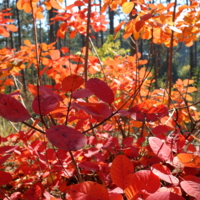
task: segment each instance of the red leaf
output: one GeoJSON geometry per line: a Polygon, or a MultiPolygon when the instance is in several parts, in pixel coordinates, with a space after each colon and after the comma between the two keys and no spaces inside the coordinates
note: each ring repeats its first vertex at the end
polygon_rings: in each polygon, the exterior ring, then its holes
{"type": "Polygon", "coordinates": [[[86,88],[87,88],[96,96],[101,100],[107,103],[111,104],[114,100],[114,94],[110,87],[104,82],[102,80],[95,78],[91,78],[93,79],[89,79],[86,83],[86,88]]]}
{"type": "Polygon", "coordinates": [[[127,138],[123,139],[122,144],[123,145],[126,147],[128,146],[132,146],[134,138],[132,137],[125,137],[127,138]]]}
{"type": "Polygon", "coordinates": [[[138,33],[143,27],[145,23],[145,21],[141,20],[142,21],[137,21],[135,25],[135,28],[138,33]]]}
{"type": "Polygon", "coordinates": [[[134,169],[132,162],[126,156],[122,155],[118,155],[114,160],[112,164],[110,172],[113,183],[117,184],[116,185],[124,190],[125,189],[130,185],[130,183],[127,178],[127,174],[128,175],[131,173],[133,173],[134,169]]]}
{"type": "Polygon", "coordinates": [[[4,94],[0,94],[0,116],[1,116],[7,120],[14,122],[19,122],[27,120],[31,118],[30,114],[28,112],[20,102],[19,102],[14,98],[8,95],[4,94]]]}
{"type": "Polygon", "coordinates": [[[15,150],[18,149],[19,146],[4,146],[0,147],[0,154],[6,154],[11,153],[15,150]]]}
{"type": "Polygon", "coordinates": [[[179,183],[179,179],[172,175],[172,174],[169,168],[161,164],[153,164],[151,168],[153,173],[159,177],[161,179],[171,184],[177,184],[179,183]]]}
{"type": "Polygon", "coordinates": [[[182,151],[184,147],[186,142],[185,138],[182,134],[178,133],[171,133],[171,134],[167,136],[166,141],[166,143],[172,150],[173,151],[177,153],[182,152],[182,151]]]}
{"type": "Polygon", "coordinates": [[[131,113],[131,118],[138,121],[145,121],[149,122],[152,121],[156,121],[160,118],[168,115],[168,111],[166,107],[165,106],[161,104],[157,104],[158,102],[154,100],[146,100],[141,103],[138,104],[132,108],[131,108],[129,112],[131,113]]]}
{"type": "Polygon", "coordinates": [[[66,92],[70,91],[73,92],[77,89],[84,83],[84,79],[80,76],[73,74],[74,75],[70,75],[64,78],[62,82],[62,87],[65,92],[66,92]]]}
{"type": "Polygon", "coordinates": [[[12,155],[7,155],[5,156],[0,156],[0,167],[3,163],[4,165],[4,162],[12,155]]]}
{"type": "Polygon", "coordinates": [[[79,109],[83,110],[87,113],[94,116],[100,117],[99,120],[108,118],[112,113],[108,106],[106,104],[102,103],[80,103],[78,104],[74,102],[73,104],[72,102],[72,106],[79,109]]]}
{"type": "Polygon", "coordinates": [[[34,98],[33,102],[32,103],[32,108],[35,113],[40,114],[44,116],[48,114],[55,109],[55,107],[59,104],[58,99],[54,96],[49,96],[45,97],[44,95],[39,95],[39,98],[38,96],[34,98]]]}
{"type": "Polygon", "coordinates": [[[195,176],[190,175],[188,176],[183,177],[184,181],[181,181],[180,186],[181,184],[182,189],[188,194],[191,196],[197,198],[195,199],[199,199],[200,195],[200,178],[195,176]]]}
{"type": "Polygon", "coordinates": [[[166,134],[168,132],[173,130],[173,128],[165,125],[160,125],[156,126],[156,127],[152,129],[152,133],[156,135],[161,134],[166,134]]]}
{"type": "Polygon", "coordinates": [[[132,175],[132,180],[131,184],[127,189],[126,187],[125,193],[128,198],[129,199],[131,199],[137,195],[138,198],[141,195],[145,195],[147,193],[153,193],[157,191],[160,187],[160,181],[159,177],[154,174],[149,170],[141,170],[132,175]]]}
{"type": "Polygon", "coordinates": [[[147,20],[151,18],[153,16],[151,15],[153,14],[149,13],[147,14],[146,14],[140,17],[141,20],[147,20]]]}
{"type": "Polygon", "coordinates": [[[99,168],[98,164],[87,161],[82,161],[84,162],[80,162],[78,165],[79,167],[87,170],[98,171],[99,171],[99,168]]]}
{"type": "Polygon", "coordinates": [[[118,147],[119,146],[119,142],[117,137],[113,137],[111,136],[106,142],[103,146],[102,149],[111,150],[114,148],[118,147]]]}
{"type": "Polygon", "coordinates": [[[90,90],[86,88],[87,89],[83,89],[73,92],[72,97],[72,98],[76,99],[81,98],[85,98],[91,96],[93,94],[90,90]]]}
{"type": "Polygon", "coordinates": [[[70,186],[70,188],[69,193],[72,199],[75,200],[109,200],[109,195],[107,189],[103,186],[97,183],[89,181],[87,181],[79,184],[73,185],[70,186]]]}
{"type": "Polygon", "coordinates": [[[173,159],[173,154],[171,150],[163,141],[158,138],[154,137],[149,137],[149,143],[152,150],[156,155],[158,157],[164,161],[170,161],[168,160],[172,161],[173,159]]]}
{"type": "Polygon", "coordinates": [[[66,150],[67,151],[75,151],[80,149],[85,146],[87,142],[87,138],[80,132],[74,129],[67,127],[63,125],[56,125],[58,126],[53,126],[45,132],[48,139],[55,147],[66,150]]]}
{"type": "Polygon", "coordinates": [[[117,193],[109,193],[109,200],[124,200],[124,199],[122,195],[117,193]]]}
{"type": "Polygon", "coordinates": [[[165,191],[163,192],[157,192],[148,196],[146,199],[147,200],[185,200],[185,198],[183,198],[183,197],[171,192],[165,191]]]}
{"type": "Polygon", "coordinates": [[[78,0],[74,2],[74,5],[78,6],[81,7],[79,6],[84,6],[85,5],[82,1],[78,0]]]}
{"type": "Polygon", "coordinates": [[[35,200],[40,199],[42,195],[42,191],[40,187],[36,185],[35,187],[31,188],[28,189],[24,194],[24,198],[30,200],[35,200]]]}
{"type": "Polygon", "coordinates": [[[12,181],[12,177],[11,174],[3,171],[0,171],[0,186],[5,185],[6,185],[10,182],[12,181]]]}

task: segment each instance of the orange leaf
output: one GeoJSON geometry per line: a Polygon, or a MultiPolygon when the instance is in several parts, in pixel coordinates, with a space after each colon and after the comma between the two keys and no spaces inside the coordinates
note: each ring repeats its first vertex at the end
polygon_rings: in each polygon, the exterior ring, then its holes
{"type": "Polygon", "coordinates": [[[197,88],[193,87],[189,87],[185,90],[187,90],[187,93],[191,93],[197,91],[197,88]]]}
{"type": "Polygon", "coordinates": [[[4,27],[0,26],[0,35],[2,35],[4,37],[9,37],[10,35],[10,34],[4,27]]]}
{"type": "Polygon", "coordinates": [[[107,9],[109,4],[106,2],[101,8],[101,13],[105,12],[107,9]]]}
{"type": "Polygon", "coordinates": [[[24,3],[23,8],[26,13],[30,13],[32,9],[30,3],[24,3]]]}
{"type": "Polygon", "coordinates": [[[53,50],[50,55],[52,60],[58,60],[60,57],[60,51],[56,49],[57,50],[53,50]]]}
{"type": "Polygon", "coordinates": [[[130,185],[130,182],[128,180],[127,175],[131,174],[134,170],[134,168],[132,162],[124,155],[118,155],[114,160],[111,167],[111,172],[110,170],[111,177],[113,181],[116,185],[124,190],[125,189],[130,185]]]}
{"type": "Polygon", "coordinates": [[[186,167],[200,168],[200,156],[188,153],[179,153],[181,154],[177,154],[179,155],[177,156],[181,163],[186,167]]]}
{"type": "Polygon", "coordinates": [[[10,30],[11,31],[16,32],[18,29],[15,25],[7,24],[6,23],[6,28],[10,30]]]}
{"type": "Polygon", "coordinates": [[[29,47],[31,47],[32,44],[31,43],[29,40],[24,40],[24,44],[29,47]]]}
{"type": "Polygon", "coordinates": [[[132,2],[125,2],[122,6],[122,10],[125,14],[129,14],[132,10],[134,6],[134,3],[132,2]]]}
{"type": "Polygon", "coordinates": [[[58,9],[56,10],[62,9],[62,8],[56,0],[50,0],[50,2],[53,8],[58,9]]]}
{"type": "Polygon", "coordinates": [[[103,186],[97,183],[89,181],[87,181],[79,184],[73,185],[70,187],[69,192],[70,195],[73,200],[80,199],[88,199],[95,200],[93,199],[109,200],[109,195],[107,189],[103,186]]]}
{"type": "Polygon", "coordinates": [[[115,32],[118,33],[123,25],[125,24],[125,21],[123,21],[115,28],[115,32]]]}
{"type": "Polygon", "coordinates": [[[23,1],[22,0],[18,0],[17,3],[17,9],[22,10],[23,8],[23,1]]]}
{"type": "Polygon", "coordinates": [[[143,27],[145,23],[145,21],[137,21],[135,25],[135,28],[138,33],[143,27]]]}

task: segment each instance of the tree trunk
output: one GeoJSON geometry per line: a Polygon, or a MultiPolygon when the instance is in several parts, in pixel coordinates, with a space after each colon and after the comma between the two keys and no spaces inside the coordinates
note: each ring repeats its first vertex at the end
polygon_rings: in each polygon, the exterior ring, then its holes
{"type": "Polygon", "coordinates": [[[109,6],[109,19],[110,31],[110,35],[114,35],[114,11],[111,10],[109,6]]]}
{"type": "MultiPolygon", "coordinates": [[[[21,24],[19,11],[16,7],[17,20],[18,30],[18,44],[17,49],[19,50],[22,45],[21,36],[21,24]]],[[[25,70],[26,69],[22,69],[21,71],[22,75],[23,93],[24,91],[25,96],[27,95],[26,80],[25,73],[26,75],[25,70]]],[[[16,5],[17,3],[17,1],[19,0],[16,0],[16,5]]]]}

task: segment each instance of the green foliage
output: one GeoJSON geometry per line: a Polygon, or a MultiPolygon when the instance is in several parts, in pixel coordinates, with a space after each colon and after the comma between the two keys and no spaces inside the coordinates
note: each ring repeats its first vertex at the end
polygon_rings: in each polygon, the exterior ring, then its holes
{"type": "Polygon", "coordinates": [[[188,77],[190,69],[190,65],[184,65],[184,66],[180,68],[179,66],[178,71],[178,77],[180,77],[180,79],[185,79],[190,77],[188,77]]]}
{"type": "Polygon", "coordinates": [[[109,37],[108,35],[104,44],[103,44],[101,48],[98,48],[96,49],[99,56],[102,61],[107,59],[108,58],[113,58],[118,55],[123,56],[130,52],[130,50],[128,49],[121,48],[121,42],[117,39],[114,40],[113,37],[113,35],[109,35],[109,37]]]}

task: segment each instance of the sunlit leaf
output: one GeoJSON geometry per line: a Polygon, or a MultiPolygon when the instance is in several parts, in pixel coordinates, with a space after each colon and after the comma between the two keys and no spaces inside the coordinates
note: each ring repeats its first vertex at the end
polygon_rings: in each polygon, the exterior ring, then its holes
{"type": "Polygon", "coordinates": [[[188,176],[183,177],[183,182],[182,180],[180,184],[182,188],[188,195],[189,195],[196,198],[197,199],[199,199],[200,195],[200,178],[195,176],[190,175],[188,176]]]}
{"type": "Polygon", "coordinates": [[[122,7],[122,11],[126,14],[129,14],[132,10],[134,6],[134,3],[132,2],[127,2],[123,3],[122,7]]]}
{"type": "Polygon", "coordinates": [[[130,182],[128,180],[127,175],[131,173],[133,173],[134,168],[132,162],[126,156],[122,155],[118,155],[114,160],[111,167],[111,171],[110,172],[113,183],[117,184],[116,185],[124,190],[125,189],[129,186],[130,182]]]}
{"type": "Polygon", "coordinates": [[[156,164],[152,165],[151,169],[154,174],[156,175],[161,179],[171,184],[177,184],[179,183],[179,179],[172,175],[172,174],[169,168],[163,165],[158,163],[159,164],[156,164]]]}
{"type": "Polygon", "coordinates": [[[144,197],[143,195],[146,195],[146,193],[153,193],[157,191],[160,187],[160,181],[159,177],[154,174],[149,170],[142,170],[137,172],[132,175],[132,180],[131,185],[127,188],[125,189],[125,193],[128,199],[133,199],[133,197],[140,197],[141,195],[144,197]]]}
{"type": "Polygon", "coordinates": [[[148,121],[146,122],[152,121],[156,121],[160,118],[168,115],[168,110],[165,105],[159,104],[157,104],[157,102],[153,100],[146,100],[136,105],[129,110],[131,118],[138,121],[148,121]]]}
{"type": "Polygon", "coordinates": [[[152,150],[156,155],[158,157],[164,161],[172,161],[173,159],[173,155],[172,150],[165,144],[166,143],[161,140],[161,139],[154,137],[149,137],[149,143],[152,150]]]}
{"type": "Polygon", "coordinates": [[[196,155],[188,153],[181,153],[177,155],[178,158],[182,164],[186,167],[200,168],[200,156],[198,155],[196,155]]]}
{"type": "Polygon", "coordinates": [[[52,53],[50,55],[52,60],[58,60],[60,57],[60,51],[58,50],[54,50],[50,52],[52,53]]]}
{"type": "Polygon", "coordinates": [[[58,9],[58,10],[61,9],[62,9],[62,8],[56,0],[50,0],[50,2],[53,8],[58,9]]]}
{"type": "Polygon", "coordinates": [[[162,192],[157,192],[148,196],[146,199],[147,200],[158,200],[156,199],[165,200],[185,200],[185,198],[183,198],[183,197],[176,194],[172,192],[164,191],[162,192]]]}
{"type": "Polygon", "coordinates": [[[87,181],[79,184],[73,185],[70,186],[69,193],[72,199],[75,200],[109,200],[109,195],[107,189],[103,186],[97,183],[89,181],[87,181]]]}

